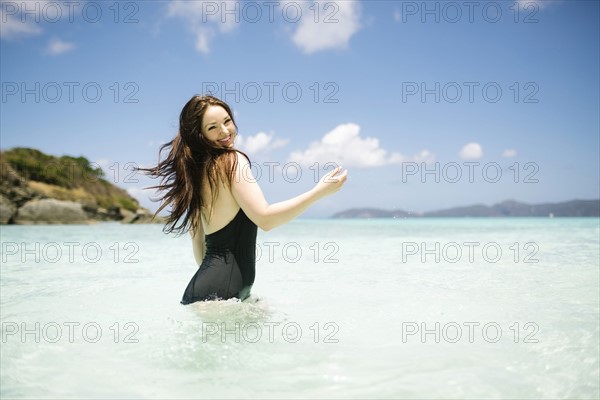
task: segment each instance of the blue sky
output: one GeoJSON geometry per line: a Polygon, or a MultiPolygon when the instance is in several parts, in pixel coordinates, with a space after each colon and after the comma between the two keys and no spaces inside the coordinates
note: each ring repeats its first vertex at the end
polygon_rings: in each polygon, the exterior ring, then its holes
{"type": "Polygon", "coordinates": [[[341,1],[315,3],[311,1],[238,2],[207,1],[81,1],[73,3],[58,1],[1,2],[1,148],[33,147],[54,155],[84,156],[103,167],[109,180],[126,189],[152,211],[159,205],[148,200],[155,193],[141,188],[157,183],[130,172],[131,166],[156,163],[158,147],[176,134],[179,111],[193,94],[204,94],[210,87],[233,108],[240,135],[239,145],[256,165],[259,183],[269,202],[281,201],[309,190],[326,170],[326,162],[337,162],[350,171],[344,190],[313,205],[303,217],[324,217],[352,207],[374,207],[419,212],[478,203],[491,204],[509,199],[533,203],[600,198],[599,155],[599,26],[600,14],[598,1],[519,1],[482,2],[341,1]]]}

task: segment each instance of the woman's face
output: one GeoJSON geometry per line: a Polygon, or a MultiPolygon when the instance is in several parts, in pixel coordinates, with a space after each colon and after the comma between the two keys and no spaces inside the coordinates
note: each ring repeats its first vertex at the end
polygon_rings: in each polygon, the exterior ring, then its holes
{"type": "Polygon", "coordinates": [[[209,140],[218,146],[227,147],[233,147],[237,132],[234,124],[231,118],[225,109],[220,106],[209,106],[204,113],[203,119],[202,134],[209,140]]]}

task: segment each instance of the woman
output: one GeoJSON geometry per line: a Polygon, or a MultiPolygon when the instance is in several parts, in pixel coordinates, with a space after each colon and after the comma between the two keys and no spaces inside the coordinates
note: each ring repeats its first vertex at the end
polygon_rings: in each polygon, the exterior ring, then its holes
{"type": "Polygon", "coordinates": [[[291,199],[273,204],[268,204],[252,173],[248,156],[234,147],[237,136],[237,128],[230,107],[224,102],[212,96],[193,96],[181,111],[179,132],[174,139],[160,148],[159,157],[163,149],[171,147],[168,157],[152,169],[140,169],[155,177],[162,177],[161,185],[151,187],[167,192],[160,198],[163,202],[154,216],[169,204],[172,208],[163,232],[182,234],[189,230],[192,238],[194,256],[199,266],[184,292],[181,304],[187,304],[197,301],[236,298],[244,300],[249,296],[255,275],[255,252],[257,227],[267,231],[288,222],[298,216],[313,203],[340,190],[347,177],[347,170],[340,174],[341,166],[329,172],[311,190],[291,199]]]}

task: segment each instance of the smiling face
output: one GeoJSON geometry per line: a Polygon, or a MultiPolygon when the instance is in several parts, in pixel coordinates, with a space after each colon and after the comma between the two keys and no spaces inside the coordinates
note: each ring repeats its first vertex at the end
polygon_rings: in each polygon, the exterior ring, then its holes
{"type": "Polygon", "coordinates": [[[220,106],[209,106],[204,113],[202,120],[202,133],[205,137],[216,145],[229,148],[233,146],[237,133],[236,128],[231,118],[225,109],[220,106]]]}

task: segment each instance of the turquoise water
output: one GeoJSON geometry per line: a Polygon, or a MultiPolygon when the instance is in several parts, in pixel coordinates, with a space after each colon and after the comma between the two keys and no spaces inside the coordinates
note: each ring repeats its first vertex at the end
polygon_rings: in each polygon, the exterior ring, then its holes
{"type": "Polygon", "coordinates": [[[257,278],[249,302],[226,301],[180,305],[181,294],[196,269],[189,237],[168,236],[156,225],[99,224],[91,226],[1,226],[1,296],[2,346],[1,357],[1,398],[341,398],[599,398],[599,306],[600,224],[598,219],[553,219],[296,220],[271,232],[258,232],[257,278]]]}

